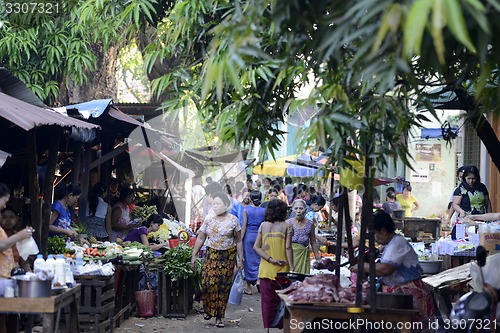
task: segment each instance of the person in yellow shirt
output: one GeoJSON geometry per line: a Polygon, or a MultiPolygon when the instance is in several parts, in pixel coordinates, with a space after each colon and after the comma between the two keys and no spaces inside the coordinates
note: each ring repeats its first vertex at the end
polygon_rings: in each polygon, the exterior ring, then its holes
{"type": "MultiPolygon", "coordinates": [[[[293,227],[286,219],[288,206],[285,202],[275,199],[268,202],[264,217],[264,222],[260,225],[255,243],[253,249],[261,258],[258,275],[260,282],[261,303],[264,328],[269,332],[269,328],[273,326],[278,313],[278,308],[281,300],[275,291],[281,289],[276,279],[277,273],[281,272],[294,271],[294,265],[292,243],[293,227]]],[[[281,318],[275,327],[283,329],[283,320],[281,318]]]]}
{"type": "Polygon", "coordinates": [[[405,210],[405,217],[410,217],[413,215],[412,213],[420,208],[420,206],[417,200],[414,196],[411,195],[412,187],[411,185],[405,185],[404,187],[403,194],[399,194],[396,196],[396,200],[400,203],[401,207],[405,210]]]}

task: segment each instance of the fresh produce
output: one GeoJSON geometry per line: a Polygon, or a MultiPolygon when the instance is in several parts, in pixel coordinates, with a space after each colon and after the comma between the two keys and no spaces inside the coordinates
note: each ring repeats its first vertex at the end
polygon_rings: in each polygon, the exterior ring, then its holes
{"type": "Polygon", "coordinates": [[[66,252],[66,243],[65,238],[64,238],[57,236],[53,236],[48,238],[47,246],[47,250],[48,254],[62,254],[66,252]]]}
{"type": "Polygon", "coordinates": [[[106,255],[106,254],[104,251],[100,252],[98,248],[92,247],[94,248],[87,248],[83,250],[83,254],[86,255],[96,257],[102,257],[106,255]]]}
{"type": "Polygon", "coordinates": [[[131,218],[134,219],[139,219],[142,223],[142,221],[146,221],[152,214],[157,214],[157,207],[155,206],[150,206],[144,205],[146,206],[138,207],[134,208],[130,214],[131,218]]]}
{"type": "Polygon", "coordinates": [[[201,288],[201,276],[202,264],[200,259],[198,257],[196,266],[194,269],[191,265],[192,248],[181,243],[179,246],[169,249],[166,253],[161,256],[166,260],[164,268],[165,273],[169,276],[172,281],[177,281],[190,278],[197,291],[201,288]]]}

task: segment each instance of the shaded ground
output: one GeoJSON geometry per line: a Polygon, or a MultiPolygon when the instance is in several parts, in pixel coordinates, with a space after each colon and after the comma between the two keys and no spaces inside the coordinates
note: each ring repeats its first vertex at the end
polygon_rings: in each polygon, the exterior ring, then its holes
{"type": "MultiPolygon", "coordinates": [[[[114,328],[112,332],[121,333],[142,332],[146,333],[159,332],[166,332],[170,333],[177,332],[201,332],[205,333],[218,332],[237,332],[260,333],[264,332],[261,314],[261,298],[254,288],[254,295],[243,295],[243,300],[241,306],[234,306],[229,304],[226,310],[225,327],[219,328],[215,326],[215,318],[208,321],[203,320],[202,303],[195,302],[193,308],[185,319],[167,318],[161,317],[143,318],[132,317],[123,322],[119,328],[114,328]]],[[[273,332],[279,332],[279,329],[274,329],[273,332]]]]}

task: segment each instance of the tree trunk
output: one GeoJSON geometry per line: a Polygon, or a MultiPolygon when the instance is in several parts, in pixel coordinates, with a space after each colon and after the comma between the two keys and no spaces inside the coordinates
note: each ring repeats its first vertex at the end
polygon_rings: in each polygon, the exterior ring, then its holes
{"type": "Polygon", "coordinates": [[[498,171],[500,171],[500,142],[490,123],[482,112],[479,112],[479,108],[475,102],[473,97],[464,89],[456,89],[455,92],[458,98],[467,114],[467,120],[473,124],[478,136],[486,148],[490,156],[498,171]]]}
{"type": "Polygon", "coordinates": [[[110,45],[106,51],[101,44],[95,45],[91,47],[96,58],[97,65],[95,70],[85,70],[88,81],[80,85],[76,84],[72,77],[61,80],[60,92],[57,103],[60,105],[65,105],[84,102],[96,99],[116,99],[118,92],[118,87],[116,77],[116,73],[118,54],[120,49],[119,45],[110,45]]]}

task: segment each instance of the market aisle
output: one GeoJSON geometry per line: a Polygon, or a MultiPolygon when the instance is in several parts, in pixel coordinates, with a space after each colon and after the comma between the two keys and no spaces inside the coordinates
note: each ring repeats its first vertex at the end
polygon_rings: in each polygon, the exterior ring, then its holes
{"type": "MultiPolygon", "coordinates": [[[[201,332],[205,333],[218,332],[237,332],[260,333],[264,332],[261,314],[261,299],[259,295],[254,288],[254,295],[243,295],[243,300],[241,306],[234,306],[229,304],[226,311],[225,328],[219,328],[215,327],[215,319],[208,321],[203,320],[203,314],[197,312],[202,309],[201,303],[195,302],[193,308],[185,319],[154,317],[145,319],[134,317],[129,318],[118,328],[114,328],[112,332],[121,333],[134,333],[145,332],[143,333],[162,332],[201,332]]],[[[275,332],[280,332],[276,328],[275,332]]]]}

